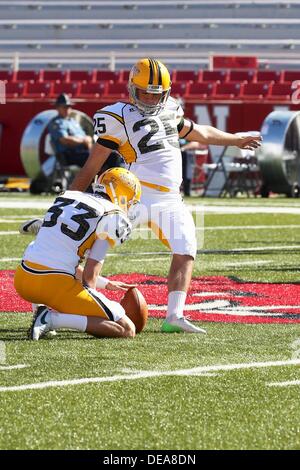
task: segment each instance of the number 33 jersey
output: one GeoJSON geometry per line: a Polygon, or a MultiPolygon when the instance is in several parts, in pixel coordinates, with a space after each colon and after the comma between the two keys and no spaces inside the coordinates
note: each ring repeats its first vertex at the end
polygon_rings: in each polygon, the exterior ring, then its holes
{"type": "Polygon", "coordinates": [[[170,97],[163,111],[156,116],[143,116],[135,106],[121,102],[105,107],[97,112],[94,116],[94,131],[98,138],[97,142],[106,147],[118,151],[129,166],[130,171],[134,173],[145,186],[164,191],[178,192],[182,181],[182,160],[177,127],[183,117],[183,110],[176,100],[170,97]]]}
{"type": "Polygon", "coordinates": [[[23,256],[23,260],[28,261],[60,271],[75,274],[76,267],[88,250],[90,258],[100,261],[103,257],[103,243],[107,244],[107,239],[111,246],[122,243],[129,237],[131,230],[131,225],[125,213],[118,207],[102,197],[77,191],[67,191],[61,196],[56,198],[53,204],[46,213],[41,227],[36,238],[27,248],[23,256]]]}

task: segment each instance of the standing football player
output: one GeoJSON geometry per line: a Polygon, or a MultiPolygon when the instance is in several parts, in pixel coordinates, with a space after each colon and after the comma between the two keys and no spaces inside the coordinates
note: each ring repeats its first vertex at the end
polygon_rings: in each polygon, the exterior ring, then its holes
{"type": "Polygon", "coordinates": [[[15,272],[15,289],[22,298],[37,305],[29,333],[30,340],[38,340],[52,330],[63,328],[75,329],[99,337],[135,337],[135,326],[119,303],[109,300],[95,288],[127,290],[131,285],[99,277],[105,255],[109,247],[124,242],[131,233],[131,225],[126,213],[140,200],[141,188],[139,181],[131,172],[122,168],[113,168],[102,174],[99,181],[97,194],[89,194],[76,191],[67,191],[57,198],[46,214],[35,240],[31,242],[25,251],[22,261],[15,272]],[[79,273],[78,268],[79,261],[88,253],[83,272],[79,273]]]}
{"type": "Polygon", "coordinates": [[[141,207],[136,212],[135,225],[146,223],[172,252],[172,260],[168,277],[168,297],[167,316],[162,326],[162,331],[168,333],[174,332],[205,333],[205,331],[185,319],[183,315],[187,292],[190,284],[197,247],[195,228],[192,216],[182,201],[180,190],[182,179],[182,159],[179,143],[179,138],[207,145],[211,144],[225,146],[232,145],[247,149],[256,149],[260,144],[261,137],[243,137],[221,131],[211,126],[199,125],[185,118],[181,107],[176,100],[170,97],[171,82],[168,70],[160,61],[149,58],[143,58],[134,65],[130,73],[128,86],[130,102],[118,102],[97,111],[94,117],[94,131],[98,138],[85,165],[79,172],[71,185],[71,189],[85,191],[96,174],[108,157],[112,150],[117,150],[123,157],[129,168],[140,180],[142,187],[141,207]]]}

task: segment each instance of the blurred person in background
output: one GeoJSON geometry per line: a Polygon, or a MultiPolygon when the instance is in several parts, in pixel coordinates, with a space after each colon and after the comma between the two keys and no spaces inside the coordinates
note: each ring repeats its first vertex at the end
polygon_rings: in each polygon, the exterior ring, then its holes
{"type": "Polygon", "coordinates": [[[71,117],[72,109],[72,103],[68,95],[62,94],[57,97],[55,104],[58,114],[50,123],[48,126],[48,130],[50,135],[51,143],[56,155],[58,155],[64,160],[64,164],[68,166],[75,165],[83,168],[93,144],[93,140],[91,136],[87,135],[77,120],[71,117]]]}

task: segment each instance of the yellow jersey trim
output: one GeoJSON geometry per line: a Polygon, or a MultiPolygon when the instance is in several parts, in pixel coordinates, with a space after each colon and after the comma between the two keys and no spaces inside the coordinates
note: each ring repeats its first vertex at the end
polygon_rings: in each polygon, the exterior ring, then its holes
{"type": "Polygon", "coordinates": [[[108,111],[104,111],[100,110],[99,113],[101,114],[105,114],[109,115],[114,118],[118,120],[120,123],[124,125],[124,119],[120,116],[115,113],[108,111]]]}
{"type": "Polygon", "coordinates": [[[22,260],[21,264],[21,268],[25,271],[30,273],[31,274],[39,275],[48,274],[60,274],[72,276],[74,279],[74,275],[66,271],[54,268],[49,267],[44,265],[37,264],[27,260],[22,260]]]}
{"type": "Polygon", "coordinates": [[[96,240],[96,228],[81,244],[78,248],[77,253],[77,255],[81,258],[83,258],[86,251],[87,250],[91,249],[92,246],[96,240]]]}
{"type": "Polygon", "coordinates": [[[170,250],[172,249],[168,240],[163,233],[161,229],[156,223],[151,220],[151,221],[148,222],[148,226],[163,244],[170,250]]]}
{"type": "Polygon", "coordinates": [[[143,181],[140,180],[141,185],[154,189],[155,189],[162,192],[170,192],[170,189],[166,187],[159,185],[143,181]]]}

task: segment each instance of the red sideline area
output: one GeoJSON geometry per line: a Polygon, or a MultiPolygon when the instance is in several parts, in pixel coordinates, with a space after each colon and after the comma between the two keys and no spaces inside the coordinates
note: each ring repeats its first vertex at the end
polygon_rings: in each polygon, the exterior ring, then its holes
{"type": "MultiPolygon", "coordinates": [[[[278,284],[243,282],[225,277],[213,276],[215,277],[202,277],[194,278],[187,298],[187,305],[186,314],[191,320],[202,321],[248,323],[300,323],[300,284],[278,284]]],[[[150,316],[160,318],[165,316],[167,301],[167,281],[163,277],[134,273],[111,276],[111,279],[132,283],[136,283],[148,303],[150,316]]],[[[31,312],[31,305],[19,297],[16,293],[13,286],[13,279],[14,271],[0,271],[0,312],[31,312]]],[[[124,294],[120,292],[104,291],[110,299],[119,300],[124,294]]]]}

